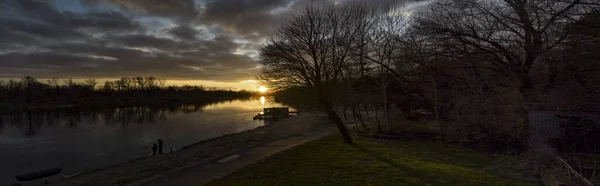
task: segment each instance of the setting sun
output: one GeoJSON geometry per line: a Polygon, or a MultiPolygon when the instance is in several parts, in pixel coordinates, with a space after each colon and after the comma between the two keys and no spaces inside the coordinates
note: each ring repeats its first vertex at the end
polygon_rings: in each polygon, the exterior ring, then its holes
{"type": "Polygon", "coordinates": [[[258,91],[263,93],[267,91],[268,89],[266,87],[262,86],[258,88],[258,91]]]}

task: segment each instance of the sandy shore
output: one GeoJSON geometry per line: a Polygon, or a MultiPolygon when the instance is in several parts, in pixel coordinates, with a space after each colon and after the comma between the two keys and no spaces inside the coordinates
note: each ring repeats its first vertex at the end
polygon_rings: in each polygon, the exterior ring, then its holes
{"type": "Polygon", "coordinates": [[[239,133],[227,135],[220,137],[199,142],[195,144],[187,146],[180,150],[165,154],[155,156],[139,158],[131,161],[106,168],[93,171],[68,178],[50,182],[50,185],[87,185],[91,186],[104,185],[128,185],[145,180],[159,174],[165,174],[217,160],[229,154],[251,148],[266,143],[308,131],[318,130],[327,127],[327,118],[324,116],[309,114],[303,114],[298,116],[287,118],[271,124],[251,130],[239,133]]]}

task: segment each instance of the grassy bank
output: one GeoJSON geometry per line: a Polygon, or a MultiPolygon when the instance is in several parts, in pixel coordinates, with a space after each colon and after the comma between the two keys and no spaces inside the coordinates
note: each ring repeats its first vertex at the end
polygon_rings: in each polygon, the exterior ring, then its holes
{"type": "Polygon", "coordinates": [[[500,176],[483,170],[498,158],[490,155],[451,145],[428,141],[390,141],[374,140],[355,136],[356,145],[341,144],[340,135],[333,135],[302,145],[275,155],[218,180],[213,181],[208,185],[534,185],[536,184],[500,176]]]}

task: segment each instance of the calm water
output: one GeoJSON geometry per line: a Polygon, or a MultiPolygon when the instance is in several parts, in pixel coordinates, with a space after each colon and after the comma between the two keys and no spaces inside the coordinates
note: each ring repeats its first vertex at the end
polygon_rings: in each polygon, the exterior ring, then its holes
{"type": "Polygon", "coordinates": [[[232,133],[240,132],[256,128],[266,124],[262,121],[251,119],[255,114],[262,111],[262,107],[282,106],[271,101],[263,99],[237,100],[229,101],[207,105],[186,105],[163,108],[133,107],[101,110],[92,112],[65,112],[17,113],[0,115],[0,185],[9,185],[15,182],[14,176],[23,173],[49,168],[59,167],[63,169],[62,174],[72,174],[85,171],[89,169],[104,167],[123,162],[146,155],[150,150],[153,143],[160,139],[164,140],[164,151],[169,152],[171,147],[175,150],[199,141],[232,133]]]}

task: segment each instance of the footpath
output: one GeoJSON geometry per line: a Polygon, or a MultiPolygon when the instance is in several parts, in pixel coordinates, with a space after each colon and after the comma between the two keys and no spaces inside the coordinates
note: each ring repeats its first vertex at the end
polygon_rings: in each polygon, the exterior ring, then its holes
{"type": "Polygon", "coordinates": [[[150,180],[136,185],[159,186],[175,185],[180,186],[195,186],[204,184],[210,182],[210,181],[232,173],[237,170],[256,162],[276,153],[304,143],[310,141],[323,137],[335,131],[335,128],[330,127],[322,129],[303,133],[267,143],[251,149],[235,153],[221,159],[202,165],[183,170],[179,172],[164,176],[158,175],[159,179],[150,180]]]}

